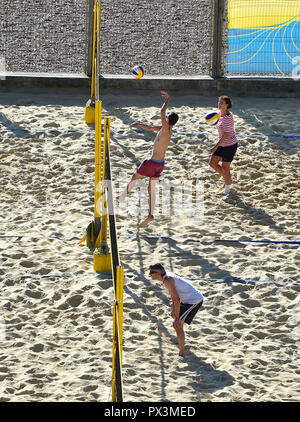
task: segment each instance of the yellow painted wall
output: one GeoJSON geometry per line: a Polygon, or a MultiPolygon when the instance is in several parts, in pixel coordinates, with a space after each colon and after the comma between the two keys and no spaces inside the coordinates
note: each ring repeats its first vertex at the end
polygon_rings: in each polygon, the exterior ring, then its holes
{"type": "Polygon", "coordinates": [[[290,20],[290,19],[294,18],[294,20],[300,20],[300,0],[229,0],[228,9],[229,28],[255,28],[265,26],[277,25],[290,20]]]}

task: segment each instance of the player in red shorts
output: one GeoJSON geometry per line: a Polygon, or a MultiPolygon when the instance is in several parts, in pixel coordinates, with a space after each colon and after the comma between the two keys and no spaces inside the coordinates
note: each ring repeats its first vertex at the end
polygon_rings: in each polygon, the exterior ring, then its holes
{"type": "Polygon", "coordinates": [[[176,113],[172,113],[166,117],[166,111],[168,107],[170,96],[165,92],[160,92],[165,101],[161,109],[161,126],[151,126],[143,123],[137,122],[130,125],[130,128],[139,127],[146,130],[157,132],[154,142],[152,156],[150,159],[144,160],[135,173],[124,191],[117,199],[120,201],[124,201],[129,193],[134,187],[138,180],[144,177],[149,177],[148,191],[149,197],[149,208],[148,217],[139,226],[147,226],[154,218],[153,214],[155,203],[155,186],[164,168],[165,161],[164,159],[166,151],[169,145],[172,133],[172,128],[178,120],[178,116],[176,113]]]}

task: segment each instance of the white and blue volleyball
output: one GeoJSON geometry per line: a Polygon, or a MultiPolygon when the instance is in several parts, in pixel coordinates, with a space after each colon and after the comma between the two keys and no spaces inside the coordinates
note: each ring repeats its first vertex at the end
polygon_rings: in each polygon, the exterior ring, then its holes
{"type": "Polygon", "coordinates": [[[137,79],[139,79],[143,77],[144,75],[144,68],[140,65],[138,65],[133,67],[131,72],[133,76],[137,79]]]}
{"type": "Polygon", "coordinates": [[[213,112],[211,113],[210,113],[205,116],[205,120],[207,124],[212,125],[216,125],[218,122],[220,117],[218,113],[217,112],[213,112]]]}

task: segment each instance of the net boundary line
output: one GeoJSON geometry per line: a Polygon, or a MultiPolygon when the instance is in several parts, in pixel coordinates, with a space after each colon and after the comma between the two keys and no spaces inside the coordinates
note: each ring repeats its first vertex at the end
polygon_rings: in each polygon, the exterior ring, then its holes
{"type": "MultiPolygon", "coordinates": [[[[264,239],[260,240],[246,239],[215,239],[210,242],[223,242],[246,243],[252,243],[275,244],[283,244],[300,245],[300,241],[284,240],[270,240],[264,239]]],[[[47,239],[72,240],[70,239],[79,240],[81,236],[72,235],[74,236],[56,235],[43,236],[35,235],[0,235],[0,239],[16,239],[17,242],[23,238],[25,239],[30,237],[40,239],[47,239]]],[[[175,241],[186,241],[202,243],[204,242],[199,239],[188,237],[175,237],[156,235],[127,235],[126,234],[127,238],[155,239],[169,239],[175,241]]],[[[117,265],[119,265],[119,259],[116,259],[117,265]]],[[[114,239],[117,239],[116,235],[114,239]]]]}
{"type": "MultiPolygon", "coordinates": [[[[61,133],[78,133],[85,134],[84,130],[78,129],[74,129],[68,128],[64,129],[54,128],[44,128],[46,129],[38,128],[33,129],[23,128],[10,129],[0,129],[0,133],[15,132],[23,132],[27,134],[36,133],[58,132],[61,133]]],[[[236,136],[241,137],[261,138],[262,137],[285,138],[289,138],[300,139],[300,135],[296,135],[290,134],[286,135],[282,134],[242,134],[236,133],[236,136]]],[[[216,136],[216,133],[202,132],[174,132],[174,135],[202,136],[216,136]]]]}

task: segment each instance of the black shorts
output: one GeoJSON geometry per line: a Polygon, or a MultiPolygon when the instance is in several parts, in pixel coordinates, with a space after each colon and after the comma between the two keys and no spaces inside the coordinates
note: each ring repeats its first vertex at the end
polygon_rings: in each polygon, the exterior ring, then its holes
{"type": "Polygon", "coordinates": [[[225,147],[219,146],[215,152],[214,151],[213,156],[218,156],[222,157],[222,161],[225,162],[231,162],[233,159],[237,150],[238,144],[239,143],[235,143],[235,144],[228,146],[225,147]]]}
{"type": "Polygon", "coordinates": [[[192,321],[198,310],[199,310],[203,303],[203,299],[202,301],[194,304],[184,303],[180,303],[180,312],[179,319],[183,321],[188,324],[190,324],[192,321]]]}

